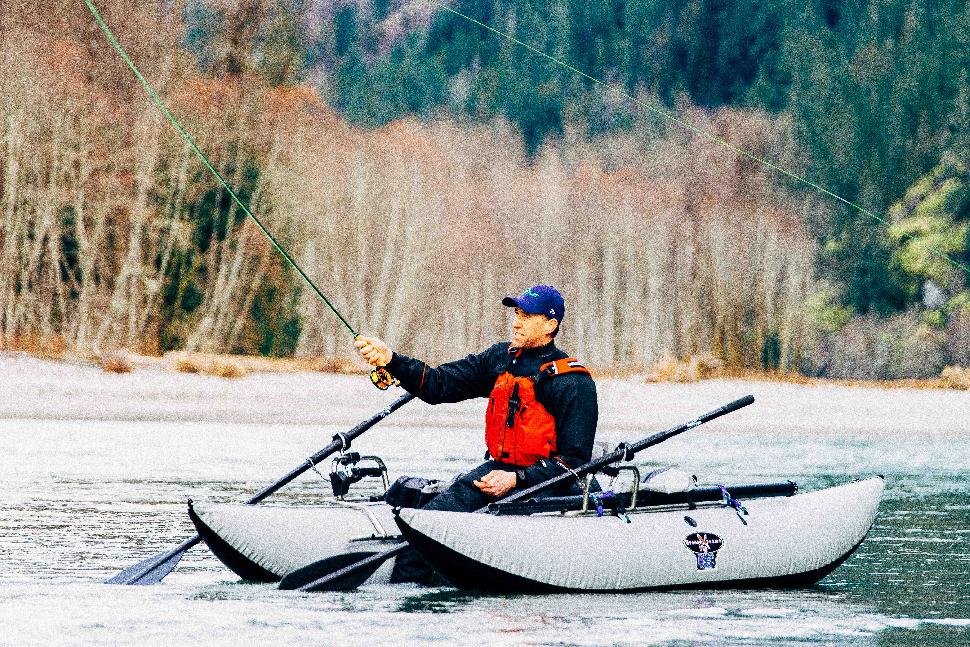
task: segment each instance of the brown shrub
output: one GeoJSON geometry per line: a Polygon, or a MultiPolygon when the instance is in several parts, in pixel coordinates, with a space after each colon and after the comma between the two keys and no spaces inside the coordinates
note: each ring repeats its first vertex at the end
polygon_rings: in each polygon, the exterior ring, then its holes
{"type": "Polygon", "coordinates": [[[959,366],[946,366],[941,373],[941,378],[944,388],[964,390],[970,390],[970,367],[966,368],[962,368],[959,366]]]}
{"type": "Polygon", "coordinates": [[[839,379],[864,380],[924,379],[937,377],[944,366],[946,340],[943,334],[924,323],[919,311],[911,311],[884,318],[871,315],[857,317],[848,322],[841,330],[825,335],[803,356],[801,370],[807,375],[839,379]]]}
{"type": "Polygon", "coordinates": [[[132,372],[134,365],[131,358],[125,351],[117,350],[105,354],[99,357],[98,362],[102,369],[107,372],[122,374],[132,372]]]}
{"type": "Polygon", "coordinates": [[[177,372],[190,373],[200,373],[201,363],[196,355],[178,354],[178,356],[172,358],[172,366],[177,372]]]}
{"type": "Polygon", "coordinates": [[[44,336],[34,335],[19,335],[8,341],[0,340],[0,350],[4,350],[24,352],[35,356],[50,359],[62,359],[65,354],[67,347],[64,337],[57,335],[48,335],[44,336]]]}
{"type": "Polygon", "coordinates": [[[166,358],[171,362],[171,366],[178,372],[203,374],[227,378],[237,378],[246,376],[249,372],[242,358],[232,356],[214,355],[195,353],[180,352],[167,354],[166,358]]]}
{"type": "Polygon", "coordinates": [[[216,357],[204,367],[203,373],[225,378],[239,378],[247,376],[248,372],[241,362],[232,358],[216,357]]]}
{"type": "Polygon", "coordinates": [[[289,373],[303,371],[348,374],[366,374],[369,369],[351,359],[335,357],[321,357],[311,356],[307,357],[277,358],[255,356],[234,356],[248,372],[289,373]]]}
{"type": "Polygon", "coordinates": [[[671,382],[688,383],[719,376],[723,370],[723,362],[710,355],[692,356],[685,360],[680,360],[671,356],[666,356],[651,369],[646,378],[646,382],[671,382]]]}

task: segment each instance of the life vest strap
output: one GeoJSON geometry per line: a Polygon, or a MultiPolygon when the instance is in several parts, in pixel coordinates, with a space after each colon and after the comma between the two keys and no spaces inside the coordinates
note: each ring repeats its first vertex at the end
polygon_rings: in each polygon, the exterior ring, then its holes
{"type": "Polygon", "coordinates": [[[540,376],[547,377],[570,373],[580,373],[589,374],[589,370],[580,363],[578,359],[568,357],[566,358],[546,363],[540,366],[540,376]]]}

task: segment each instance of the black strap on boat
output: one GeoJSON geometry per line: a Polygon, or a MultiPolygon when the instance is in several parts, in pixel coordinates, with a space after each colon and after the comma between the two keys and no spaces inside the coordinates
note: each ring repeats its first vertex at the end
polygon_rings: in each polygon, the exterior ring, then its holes
{"type": "Polygon", "coordinates": [[[611,490],[607,490],[602,492],[593,492],[589,494],[590,500],[594,503],[598,517],[602,517],[604,513],[604,506],[603,504],[605,500],[614,498],[617,495],[611,490]]]}
{"type": "MultiPolygon", "coordinates": [[[[505,503],[496,502],[489,505],[489,511],[496,514],[523,515],[544,512],[559,512],[581,510],[583,503],[583,495],[567,495],[565,496],[552,496],[505,503]]],[[[700,486],[692,491],[686,492],[661,493],[641,491],[637,499],[636,510],[647,509],[660,506],[687,505],[689,509],[696,509],[699,503],[714,502],[723,502],[723,496],[718,486],[700,486]]],[[[791,481],[757,484],[740,484],[729,486],[732,497],[756,498],[793,496],[797,491],[797,485],[791,481]]],[[[630,492],[620,492],[611,499],[604,499],[604,508],[613,508],[620,505],[629,510],[632,506],[630,492]]]]}
{"type": "Polygon", "coordinates": [[[631,519],[627,513],[626,509],[621,506],[618,506],[615,512],[616,516],[624,520],[628,524],[632,523],[631,519]]]}
{"type": "Polygon", "coordinates": [[[626,509],[622,504],[617,494],[611,489],[600,492],[593,492],[589,494],[589,498],[595,505],[597,517],[602,517],[604,514],[604,501],[609,500],[613,500],[616,505],[612,507],[614,515],[622,519],[627,523],[632,523],[626,509]]]}
{"type": "Polygon", "coordinates": [[[686,502],[688,506],[688,509],[693,510],[697,509],[697,505],[695,501],[691,490],[687,490],[685,493],[686,502]]]}
{"type": "Polygon", "coordinates": [[[630,444],[625,442],[620,442],[617,446],[615,450],[616,452],[622,451],[623,455],[620,460],[627,462],[632,461],[635,456],[635,452],[633,448],[630,444]]]}
{"type": "Polygon", "coordinates": [[[337,432],[332,438],[332,440],[337,441],[341,443],[340,451],[341,453],[347,450],[351,445],[351,441],[344,432],[337,432]]]}

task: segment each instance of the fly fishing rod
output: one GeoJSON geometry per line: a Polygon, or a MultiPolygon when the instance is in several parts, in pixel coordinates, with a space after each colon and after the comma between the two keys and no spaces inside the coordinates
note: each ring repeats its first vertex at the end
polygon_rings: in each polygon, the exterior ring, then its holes
{"type": "MultiPolygon", "coordinates": [[[[361,336],[283,247],[257,216],[252,213],[229,184],[199,148],[186,130],[165,105],[161,98],[140,72],[124,49],[108,27],[99,13],[90,0],[85,0],[87,6],[109,41],[144,87],[151,99],[182,136],[192,150],[205,166],[214,175],[236,204],[257,226],[283,258],[327,306],[357,341],[361,336]]],[[[371,382],[380,389],[385,390],[397,382],[385,367],[374,367],[370,373],[371,382]]]]}

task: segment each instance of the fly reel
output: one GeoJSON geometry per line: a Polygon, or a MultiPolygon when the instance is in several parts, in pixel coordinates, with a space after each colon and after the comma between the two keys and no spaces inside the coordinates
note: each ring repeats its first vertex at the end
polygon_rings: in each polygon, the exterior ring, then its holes
{"type": "Polygon", "coordinates": [[[395,377],[388,371],[386,367],[376,367],[370,371],[370,377],[374,385],[381,390],[386,390],[390,387],[399,384],[395,377]]]}

